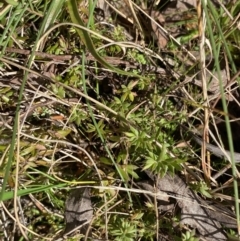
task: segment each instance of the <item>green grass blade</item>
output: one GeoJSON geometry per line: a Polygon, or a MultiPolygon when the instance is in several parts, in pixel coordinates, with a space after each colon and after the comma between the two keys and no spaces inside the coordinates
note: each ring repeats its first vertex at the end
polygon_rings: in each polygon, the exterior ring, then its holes
{"type": "MultiPolygon", "coordinates": [[[[68,184],[66,183],[60,183],[62,184],[52,185],[41,185],[43,186],[33,188],[21,189],[17,191],[17,196],[24,196],[30,194],[46,191],[52,188],[62,188],[68,186],[68,184]]],[[[3,194],[1,201],[6,201],[12,199],[13,199],[14,195],[14,191],[8,191],[3,194]]]]}
{"type": "MultiPolygon", "coordinates": [[[[23,79],[23,83],[20,89],[18,101],[16,108],[16,112],[14,122],[13,132],[12,137],[12,142],[9,150],[9,154],[8,161],[6,165],[5,171],[4,178],[0,194],[0,201],[2,201],[3,195],[4,195],[8,179],[14,156],[15,141],[16,137],[18,123],[18,119],[21,101],[22,99],[24,87],[25,85],[24,81],[23,79]]],[[[24,8],[21,11],[21,15],[20,13],[16,22],[19,22],[24,14],[26,10],[28,7],[27,3],[24,8]]],[[[21,3],[20,5],[19,3],[18,7],[22,7],[21,3]]],[[[20,10],[17,7],[16,11],[20,10]]]]}
{"type": "Polygon", "coordinates": [[[14,34],[13,33],[15,32],[16,28],[21,20],[21,19],[27,8],[27,4],[23,9],[23,5],[22,4],[18,4],[18,6],[12,11],[14,11],[10,18],[9,19],[9,23],[5,29],[4,30],[2,35],[0,39],[0,46],[4,46],[3,47],[1,51],[0,56],[2,56],[11,38],[14,34]],[[20,15],[19,12],[19,11],[21,11],[20,15]],[[4,41],[4,45],[3,43],[4,41]]]}
{"type": "MultiPolygon", "coordinates": [[[[223,84],[222,80],[220,64],[218,60],[218,57],[216,43],[213,32],[210,19],[206,5],[204,1],[202,1],[203,8],[206,15],[207,23],[207,25],[209,33],[211,45],[213,51],[213,55],[215,60],[215,64],[218,76],[220,89],[222,103],[224,112],[228,113],[228,109],[224,92],[223,84]]],[[[236,210],[237,222],[238,227],[240,227],[240,214],[238,199],[239,199],[238,190],[238,182],[236,178],[234,177],[237,177],[236,165],[234,157],[234,153],[233,140],[230,123],[229,115],[227,114],[225,116],[225,120],[228,139],[228,142],[231,155],[230,156],[232,163],[232,173],[234,178],[233,183],[234,187],[235,199],[235,206],[236,210]]],[[[210,8],[212,13],[215,18],[215,23],[217,24],[219,33],[221,38],[225,44],[225,48],[226,46],[226,42],[220,26],[218,21],[216,21],[216,14],[214,10],[212,5],[210,3],[210,8]]],[[[228,57],[231,61],[232,62],[232,57],[230,53],[230,52],[226,54],[230,55],[228,57]]],[[[235,64],[232,68],[234,69],[235,64]]]]}
{"type": "Polygon", "coordinates": [[[63,0],[55,0],[53,1],[52,1],[47,12],[47,14],[44,19],[43,23],[44,27],[43,29],[43,33],[46,32],[49,27],[53,24],[57,17],[59,13],[62,8],[65,1],[63,0]]]}

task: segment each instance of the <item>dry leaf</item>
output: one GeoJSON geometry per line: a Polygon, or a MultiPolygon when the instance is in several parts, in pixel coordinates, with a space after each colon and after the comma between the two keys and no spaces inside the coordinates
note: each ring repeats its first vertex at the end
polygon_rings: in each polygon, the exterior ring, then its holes
{"type": "Polygon", "coordinates": [[[80,233],[84,235],[85,235],[88,228],[89,224],[92,219],[93,215],[93,210],[89,191],[90,192],[89,188],[80,188],[73,190],[70,195],[66,202],[65,207],[65,215],[66,227],[64,233],[66,234],[70,232],[79,226],[83,225],[80,229],[80,233]]]}
{"type": "MultiPolygon", "coordinates": [[[[158,189],[163,192],[172,196],[176,196],[177,203],[181,210],[181,224],[188,225],[193,228],[198,230],[201,236],[203,236],[205,240],[212,241],[220,241],[228,240],[222,228],[221,224],[227,227],[236,227],[236,220],[228,215],[224,214],[223,210],[219,211],[221,209],[216,210],[215,206],[209,206],[204,200],[191,190],[188,187],[181,178],[176,175],[173,177],[168,174],[162,178],[158,180],[158,189]]],[[[154,175],[147,171],[147,173],[152,180],[154,180],[154,175]]],[[[161,204],[160,207],[161,210],[161,204]]]]}
{"type": "MultiPolygon", "coordinates": [[[[154,33],[154,37],[157,39],[158,43],[158,47],[161,49],[162,49],[167,46],[168,40],[168,39],[166,35],[157,25],[157,24],[152,21],[151,20],[151,25],[153,33],[154,33]]],[[[164,17],[158,12],[160,11],[153,11],[152,9],[151,13],[151,17],[160,24],[163,25],[165,21],[164,17]]]]}

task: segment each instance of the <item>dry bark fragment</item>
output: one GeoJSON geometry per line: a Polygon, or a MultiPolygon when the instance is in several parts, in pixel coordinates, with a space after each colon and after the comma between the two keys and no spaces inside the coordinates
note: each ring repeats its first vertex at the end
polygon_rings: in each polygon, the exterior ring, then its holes
{"type": "Polygon", "coordinates": [[[84,226],[80,227],[79,232],[84,235],[86,234],[89,224],[93,216],[93,210],[90,196],[90,192],[89,188],[79,188],[74,190],[73,190],[67,200],[65,206],[65,215],[66,227],[64,233],[65,234],[69,233],[70,232],[79,226],[83,225],[84,226]]]}

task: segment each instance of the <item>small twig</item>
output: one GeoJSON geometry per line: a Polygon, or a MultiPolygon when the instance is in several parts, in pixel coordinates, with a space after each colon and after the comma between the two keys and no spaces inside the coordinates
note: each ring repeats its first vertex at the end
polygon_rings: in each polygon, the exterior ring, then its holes
{"type": "MultiPolygon", "coordinates": [[[[36,51],[35,50],[35,55],[42,58],[46,58],[54,60],[63,61],[71,60],[75,57],[72,55],[58,55],[52,54],[36,51]]],[[[24,55],[28,55],[31,54],[32,51],[31,50],[21,49],[7,47],[5,51],[11,53],[16,53],[24,55]]]]}

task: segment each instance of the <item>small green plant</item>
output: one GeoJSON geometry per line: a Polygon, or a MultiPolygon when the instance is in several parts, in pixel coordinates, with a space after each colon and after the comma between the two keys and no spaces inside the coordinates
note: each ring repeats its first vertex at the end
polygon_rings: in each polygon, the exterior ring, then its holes
{"type": "Polygon", "coordinates": [[[62,86],[58,86],[55,84],[50,85],[52,86],[52,89],[55,94],[59,97],[61,98],[65,98],[65,90],[62,86]]]}
{"type": "Polygon", "coordinates": [[[113,219],[115,219],[110,229],[110,234],[113,236],[115,241],[123,241],[121,240],[128,241],[132,241],[136,240],[137,236],[137,228],[134,222],[131,222],[123,217],[121,217],[118,215],[113,219]]]}
{"type": "Polygon", "coordinates": [[[130,126],[130,131],[132,132],[126,132],[125,134],[127,138],[129,143],[137,149],[140,147],[147,147],[148,145],[148,139],[149,139],[146,134],[145,132],[141,131],[138,130],[130,126]]]}
{"type": "Polygon", "coordinates": [[[138,81],[133,82],[131,81],[127,86],[123,85],[121,86],[122,88],[121,92],[122,92],[121,100],[124,102],[127,98],[131,101],[134,101],[134,98],[136,95],[137,94],[132,91],[134,87],[137,83],[138,81]]]}
{"type": "Polygon", "coordinates": [[[147,61],[145,56],[144,55],[144,54],[138,52],[137,50],[133,49],[134,50],[129,50],[127,53],[127,58],[131,61],[138,62],[136,63],[143,64],[147,64],[147,61]]]}
{"type": "Polygon", "coordinates": [[[77,126],[80,126],[82,122],[83,123],[86,119],[87,121],[89,117],[88,115],[85,111],[80,109],[81,108],[77,109],[75,107],[73,108],[72,108],[71,112],[71,116],[70,121],[76,123],[77,126]]]}
{"type": "Polygon", "coordinates": [[[195,237],[195,230],[191,231],[190,233],[190,231],[186,231],[186,233],[184,234],[182,234],[182,241],[199,241],[199,238],[195,237]]]}
{"type": "Polygon", "coordinates": [[[205,182],[201,181],[193,184],[190,184],[192,188],[196,191],[200,193],[206,197],[211,198],[212,196],[209,191],[211,190],[208,185],[205,182]]]}
{"type": "Polygon", "coordinates": [[[164,143],[162,149],[158,148],[156,148],[157,152],[149,150],[147,155],[146,156],[146,161],[145,165],[143,169],[145,170],[148,169],[155,173],[160,174],[161,178],[162,177],[167,173],[168,170],[171,173],[175,173],[176,170],[181,170],[181,164],[186,161],[184,159],[172,158],[167,155],[166,150],[166,146],[164,143]]]}

